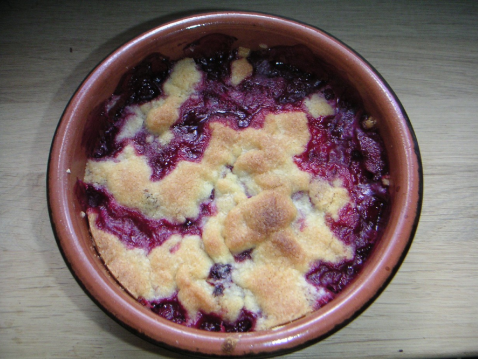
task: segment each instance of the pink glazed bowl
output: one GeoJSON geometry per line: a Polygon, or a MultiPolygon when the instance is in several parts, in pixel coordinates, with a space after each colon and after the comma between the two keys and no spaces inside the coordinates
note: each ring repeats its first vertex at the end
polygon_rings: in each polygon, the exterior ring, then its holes
{"type": "Polygon", "coordinates": [[[191,354],[221,356],[259,355],[266,356],[281,354],[312,344],[333,333],[359,315],[381,292],[397,271],[409,248],[417,226],[421,207],[423,183],[419,148],[409,120],[397,97],[378,73],[359,55],[329,34],[307,25],[269,15],[239,12],[220,12],[195,15],[159,26],[130,41],[112,53],[92,71],[73,96],[62,116],[53,140],[48,170],[48,197],[51,219],[59,247],[67,264],[80,285],[103,310],[121,324],[146,340],[171,349],[191,354]],[[108,271],[96,252],[85,218],[80,215],[81,207],[74,190],[77,180],[83,178],[87,157],[81,142],[86,120],[92,111],[113,93],[123,74],[154,51],[175,59],[183,57],[184,46],[210,33],[222,33],[237,38],[235,45],[256,49],[263,43],[269,46],[305,44],[319,58],[334,71],[334,75],[357,91],[367,112],[380,119],[379,130],[384,141],[389,160],[391,203],[390,217],[383,234],[360,273],[334,300],[311,314],[276,329],[247,333],[213,333],[178,325],[160,317],[141,305],[124,291],[108,271]]]}

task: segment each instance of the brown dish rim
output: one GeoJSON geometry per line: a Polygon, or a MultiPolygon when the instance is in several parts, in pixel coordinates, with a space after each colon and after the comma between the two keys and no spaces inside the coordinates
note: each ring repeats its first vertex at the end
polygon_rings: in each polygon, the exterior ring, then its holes
{"type": "Polygon", "coordinates": [[[149,341],[172,349],[199,355],[218,356],[257,355],[262,356],[275,355],[295,350],[320,340],[339,329],[359,315],[381,292],[393,277],[407,253],[418,225],[422,202],[423,178],[419,148],[411,123],[395,93],[375,69],[352,49],[330,35],[314,27],[271,15],[255,13],[230,11],[194,15],[159,26],[135,38],[113,52],[90,73],[67,105],[56,130],[50,153],[47,178],[47,194],[51,221],[57,242],[64,259],[79,284],[100,308],[126,328],[149,341]],[[95,83],[111,74],[112,69],[123,68],[122,59],[129,52],[145,53],[145,44],[154,45],[162,35],[172,37],[180,32],[191,31],[198,34],[210,28],[220,30],[232,25],[253,28],[263,31],[271,31],[280,27],[296,35],[301,34],[301,40],[314,39],[337,51],[337,56],[345,56],[353,71],[361,71],[361,76],[368,78],[370,88],[383,98],[380,111],[390,113],[389,133],[394,133],[394,144],[386,150],[392,153],[397,162],[397,182],[393,187],[396,206],[382,238],[361,272],[354,281],[331,302],[313,313],[281,327],[261,332],[243,333],[212,333],[178,325],[161,318],[139,304],[120,287],[97,256],[84,219],[80,218],[80,205],[74,195],[73,186],[82,173],[81,161],[73,149],[79,149],[82,105],[92,98],[91,91],[96,89],[95,83]]]}

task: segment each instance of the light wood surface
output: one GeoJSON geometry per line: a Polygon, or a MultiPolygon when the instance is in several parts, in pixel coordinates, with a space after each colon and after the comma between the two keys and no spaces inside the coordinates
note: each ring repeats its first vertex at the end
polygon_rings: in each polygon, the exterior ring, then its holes
{"type": "Polygon", "coordinates": [[[295,19],[321,28],[342,40],[361,54],[382,74],[400,98],[414,126],[421,150],[425,179],[424,203],[420,224],[410,251],[397,275],[377,300],[359,317],[347,326],[321,342],[286,356],[290,358],[339,358],[362,357],[401,358],[434,357],[461,357],[478,355],[478,232],[475,227],[478,217],[478,144],[478,2],[446,1],[371,1],[365,2],[325,1],[141,1],[11,1],[0,1],[0,358],[37,357],[59,358],[120,357],[180,358],[184,357],[145,342],[123,328],[101,311],[83,291],[71,275],[60,254],[51,229],[46,199],[46,171],[50,145],[59,119],[69,99],[81,82],[100,60],[121,44],[144,31],[171,19],[197,12],[228,9],[266,12],[295,19]]]}

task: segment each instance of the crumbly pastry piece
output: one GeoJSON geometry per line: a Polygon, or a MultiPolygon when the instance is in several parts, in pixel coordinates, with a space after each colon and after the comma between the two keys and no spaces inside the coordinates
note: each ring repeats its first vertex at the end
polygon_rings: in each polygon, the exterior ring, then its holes
{"type": "Polygon", "coordinates": [[[201,74],[196,68],[194,61],[190,57],[180,61],[176,64],[170,77],[164,85],[164,97],[147,105],[143,105],[142,110],[148,113],[145,121],[145,125],[149,131],[156,135],[164,135],[179,118],[179,108],[184,102],[193,92],[195,86],[201,81],[201,74]]]}
{"type": "MultiPolygon", "coordinates": [[[[228,323],[235,323],[234,330],[266,330],[302,317],[330,299],[330,290],[307,279],[319,263],[338,264],[353,260],[356,248],[337,236],[330,226],[329,221],[339,221],[341,212],[354,210],[357,204],[340,177],[327,179],[298,167],[296,158],[306,152],[311,140],[310,118],[321,118],[334,115],[335,110],[320,90],[304,98],[303,105],[278,111],[263,110],[256,125],[238,129],[222,118],[213,116],[204,126],[209,138],[200,159],[179,161],[158,180],[155,176],[151,156],[137,146],[139,136],[146,138],[145,143],[160,150],[176,143],[177,130],[175,126],[181,120],[183,104],[201,99],[206,75],[192,58],[186,58],[177,62],[162,86],[162,95],[152,101],[128,107],[129,114],[116,138],[123,148],[110,158],[90,159],[86,167],[84,181],[91,188],[103,190],[106,205],[101,207],[98,200],[86,210],[92,235],[99,253],[112,274],[131,295],[146,303],[161,315],[176,322],[209,330],[229,330],[228,323]],[[165,226],[154,245],[141,246],[135,236],[139,227],[141,233],[154,233],[165,226]],[[108,221],[122,211],[128,213],[129,217],[108,221]],[[148,225],[141,224],[137,218],[144,218],[148,225]],[[119,221],[127,233],[118,228],[119,221]],[[125,243],[124,236],[132,239],[125,243]]],[[[255,74],[253,66],[248,59],[249,49],[240,48],[235,59],[230,62],[230,77],[224,82],[235,88],[255,74]]]]}
{"type": "Polygon", "coordinates": [[[231,63],[231,77],[230,82],[235,86],[242,82],[246,78],[252,75],[253,71],[252,65],[247,61],[247,57],[251,50],[244,48],[239,48],[238,53],[239,59],[235,60],[231,63]]]}

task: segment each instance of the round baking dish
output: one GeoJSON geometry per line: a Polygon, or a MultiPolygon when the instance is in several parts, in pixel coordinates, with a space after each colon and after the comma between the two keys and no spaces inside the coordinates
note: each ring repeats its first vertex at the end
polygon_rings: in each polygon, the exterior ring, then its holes
{"type": "Polygon", "coordinates": [[[75,93],[64,112],[56,131],[51,150],[48,171],[48,197],[51,219],[59,247],[71,271],[82,287],[105,312],[132,331],[147,340],[173,349],[201,355],[269,355],[287,352],[318,341],[349,322],[377,297],[396,272],[408,250],[417,226],[421,207],[423,185],[419,150],[411,124],[397,97],[375,69],[356,53],[338,40],[323,31],[304,24],[269,15],[239,12],[221,12],[195,15],[159,26],[130,41],[115,51],[94,69],[75,93]],[[81,216],[81,206],[74,191],[77,180],[83,178],[87,158],[81,143],[86,121],[91,112],[111,95],[124,73],[152,52],[159,52],[174,59],[183,57],[184,46],[210,33],[220,33],[238,38],[235,45],[256,48],[263,43],[268,46],[304,44],[333,71],[335,76],[356,90],[368,112],[380,120],[379,129],[385,144],[390,166],[390,182],[391,202],[390,217],[382,236],[360,273],[334,300],[318,310],[289,324],[271,330],[248,333],[213,333],[185,327],[165,320],[144,307],[125,292],[110,274],[96,252],[88,228],[86,219],[81,216]]]}

